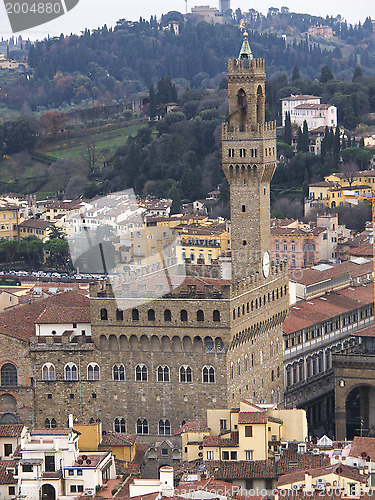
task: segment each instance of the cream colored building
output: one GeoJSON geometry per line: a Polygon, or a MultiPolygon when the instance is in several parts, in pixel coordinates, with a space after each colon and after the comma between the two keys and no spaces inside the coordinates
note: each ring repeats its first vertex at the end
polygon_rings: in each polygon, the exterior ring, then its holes
{"type": "Polygon", "coordinates": [[[189,422],[182,427],[178,432],[182,437],[183,460],[193,460],[201,458],[205,460],[229,460],[233,461],[266,460],[279,452],[281,441],[293,441],[304,442],[307,437],[307,423],[305,410],[295,408],[290,410],[278,409],[276,405],[268,404],[256,405],[246,400],[240,400],[240,408],[228,409],[217,409],[207,410],[207,422],[203,421],[189,422]]]}
{"type": "MultiPolygon", "coordinates": [[[[361,497],[364,493],[368,493],[371,487],[369,469],[353,467],[341,464],[336,465],[331,465],[284,475],[278,480],[276,487],[278,490],[303,491],[307,496],[309,492],[317,491],[322,493],[340,491],[343,496],[348,497],[361,497]]],[[[279,497],[284,498],[283,493],[279,497]]]]}

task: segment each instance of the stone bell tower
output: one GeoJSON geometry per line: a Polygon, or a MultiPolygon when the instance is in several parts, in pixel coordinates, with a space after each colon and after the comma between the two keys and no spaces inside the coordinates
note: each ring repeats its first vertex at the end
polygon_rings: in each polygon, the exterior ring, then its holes
{"type": "Polygon", "coordinates": [[[262,271],[266,273],[269,266],[270,236],[270,183],[276,167],[276,122],[265,122],[265,59],[254,59],[249,44],[245,30],[244,39],[238,59],[228,59],[228,85],[229,117],[222,130],[222,166],[230,187],[230,196],[232,235],[232,278],[237,280],[262,271]]]}

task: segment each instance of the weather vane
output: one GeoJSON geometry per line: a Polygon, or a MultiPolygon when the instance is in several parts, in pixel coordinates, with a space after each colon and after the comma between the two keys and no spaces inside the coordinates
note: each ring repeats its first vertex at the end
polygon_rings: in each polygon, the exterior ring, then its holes
{"type": "Polygon", "coordinates": [[[244,18],[241,19],[240,22],[239,28],[243,33],[243,35],[246,39],[248,35],[246,28],[245,20],[246,16],[245,12],[244,14],[244,18]]]}

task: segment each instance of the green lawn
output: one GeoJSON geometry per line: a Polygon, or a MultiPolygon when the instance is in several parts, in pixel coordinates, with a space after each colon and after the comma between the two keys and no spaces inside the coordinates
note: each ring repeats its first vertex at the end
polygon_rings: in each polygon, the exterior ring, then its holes
{"type": "Polygon", "coordinates": [[[148,125],[143,123],[141,124],[131,125],[127,127],[120,127],[117,129],[106,131],[104,126],[102,130],[90,136],[84,137],[77,137],[77,139],[70,139],[64,142],[57,143],[50,145],[50,148],[44,148],[42,152],[56,158],[63,158],[67,156],[84,157],[87,149],[87,143],[94,144],[97,152],[102,151],[104,158],[107,159],[115,152],[117,148],[125,144],[128,137],[131,136],[135,136],[139,129],[148,125]]]}

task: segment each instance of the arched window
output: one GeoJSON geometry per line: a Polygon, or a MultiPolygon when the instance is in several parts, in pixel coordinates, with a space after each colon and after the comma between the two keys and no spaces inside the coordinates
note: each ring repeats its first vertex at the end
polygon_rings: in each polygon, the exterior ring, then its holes
{"type": "Polygon", "coordinates": [[[210,337],[206,337],[204,340],[205,350],[208,352],[214,352],[214,349],[215,347],[213,339],[210,337]]]}
{"type": "Polygon", "coordinates": [[[170,421],[168,420],[160,420],[158,426],[158,434],[161,435],[171,435],[171,428],[170,421]]]}
{"type": "Polygon", "coordinates": [[[147,368],[144,364],[140,364],[136,366],[135,373],[135,380],[138,381],[147,381],[148,379],[148,372],[147,368]]]}
{"type": "Polygon", "coordinates": [[[87,367],[87,380],[94,381],[100,380],[100,369],[98,364],[94,363],[90,363],[87,367]]]}
{"type": "Polygon", "coordinates": [[[123,364],[115,364],[113,367],[112,372],[114,382],[115,381],[125,381],[125,368],[123,364]]]}
{"type": "Polygon", "coordinates": [[[270,346],[270,357],[273,357],[274,355],[274,346],[273,341],[271,341],[270,346]]]}
{"type": "Polygon", "coordinates": [[[157,381],[160,382],[170,382],[170,370],[168,366],[159,366],[157,369],[157,381]]]}
{"type": "Polygon", "coordinates": [[[179,371],[180,375],[180,382],[184,383],[188,383],[192,382],[192,370],[190,366],[183,365],[185,366],[181,366],[179,371]]]}
{"type": "Polygon", "coordinates": [[[181,310],[180,313],[180,317],[181,321],[186,322],[188,319],[188,314],[186,310],[181,310]]]}
{"type": "Polygon", "coordinates": [[[126,422],[124,418],[122,417],[118,417],[114,419],[114,431],[118,433],[126,433],[126,422]]]}
{"type": "Polygon", "coordinates": [[[100,316],[101,320],[107,320],[108,318],[108,316],[107,309],[103,308],[100,311],[100,316]]]}
{"type": "Polygon", "coordinates": [[[67,381],[77,381],[78,379],[78,371],[77,366],[73,363],[69,362],[71,363],[67,363],[64,368],[64,379],[67,381]]]}
{"type": "Polygon", "coordinates": [[[123,321],[123,311],[119,309],[117,309],[116,312],[116,320],[119,321],[123,321]]]}
{"type": "Polygon", "coordinates": [[[248,354],[247,356],[246,354],[244,362],[244,366],[245,372],[247,372],[249,368],[248,358],[248,354]]]}
{"type": "Polygon", "coordinates": [[[139,418],[137,421],[136,426],[136,432],[137,434],[146,435],[149,433],[149,428],[147,419],[143,419],[139,418]]]}
{"type": "Polygon", "coordinates": [[[279,354],[280,352],[280,343],[278,338],[276,341],[276,354],[279,354]]]}
{"type": "Polygon", "coordinates": [[[231,363],[230,368],[230,379],[233,380],[234,380],[234,367],[233,363],[231,363]]]}
{"type": "Polygon", "coordinates": [[[57,423],[55,419],[53,417],[52,419],[46,418],[45,421],[45,428],[52,429],[50,428],[55,428],[57,427],[57,423]]]}
{"type": "Polygon", "coordinates": [[[213,313],[213,321],[216,322],[220,322],[220,311],[218,310],[214,310],[213,313]]]}
{"type": "Polygon", "coordinates": [[[260,364],[264,363],[263,362],[263,352],[264,351],[260,350],[260,364]]]}
{"type": "Polygon", "coordinates": [[[197,321],[204,321],[204,314],[203,310],[198,310],[197,313],[197,321]]]}
{"type": "Polygon", "coordinates": [[[148,321],[155,321],[155,311],[153,309],[149,309],[148,312],[148,321]]]}
{"type": "Polygon", "coordinates": [[[273,383],[274,379],[274,370],[271,370],[271,380],[273,383]]]}
{"type": "Polygon", "coordinates": [[[47,363],[43,366],[42,371],[42,377],[43,381],[55,380],[55,369],[54,365],[50,363],[47,363]]]}
{"type": "Polygon", "coordinates": [[[214,383],[215,381],[215,371],[214,367],[210,366],[205,366],[202,371],[202,379],[204,383],[214,383]]]}
{"type": "Polygon", "coordinates": [[[164,321],[167,322],[171,322],[172,318],[171,317],[171,311],[168,309],[167,308],[164,312],[164,321]]]}
{"type": "Polygon", "coordinates": [[[17,370],[15,366],[11,363],[5,363],[1,368],[1,386],[9,386],[7,387],[13,386],[11,387],[17,386],[18,382],[17,370]]]}
{"type": "Polygon", "coordinates": [[[135,321],[139,321],[139,313],[138,309],[132,309],[132,320],[135,321]]]}
{"type": "Polygon", "coordinates": [[[241,362],[239,359],[237,363],[237,368],[238,376],[242,375],[241,374],[241,362]]]}

